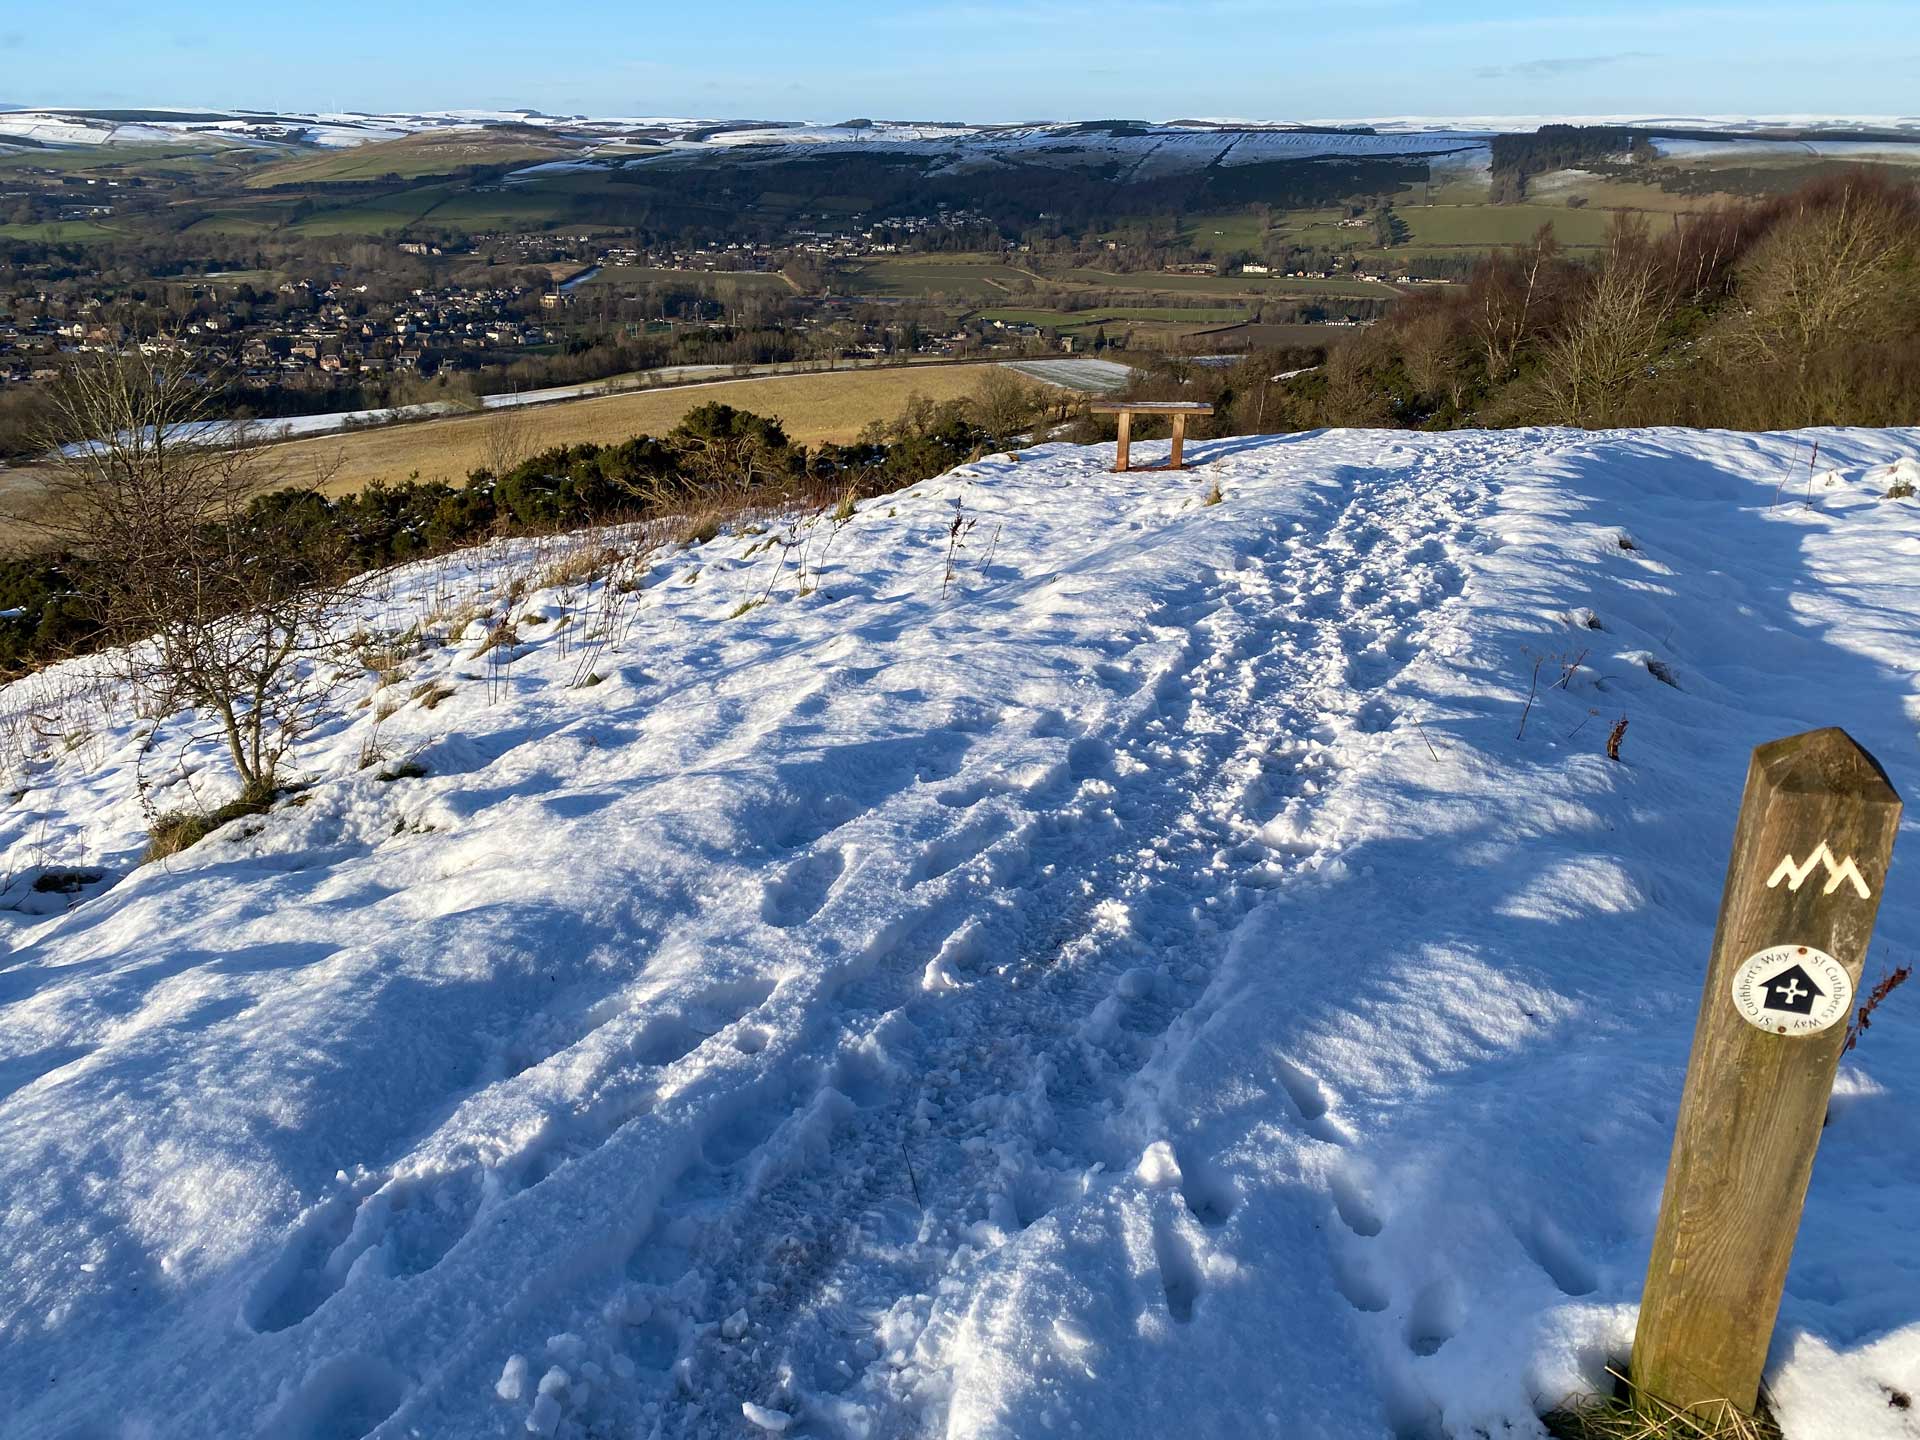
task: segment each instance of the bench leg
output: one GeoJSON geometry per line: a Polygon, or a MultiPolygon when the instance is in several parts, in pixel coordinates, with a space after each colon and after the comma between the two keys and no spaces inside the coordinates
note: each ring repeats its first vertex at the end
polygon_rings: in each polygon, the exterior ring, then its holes
{"type": "Polygon", "coordinates": [[[1183,469],[1183,446],[1186,421],[1186,414],[1177,412],[1173,417],[1172,426],[1172,436],[1169,469],[1176,471],[1183,469]]]}
{"type": "Polygon", "coordinates": [[[1123,411],[1118,415],[1117,430],[1117,451],[1115,473],[1127,472],[1129,467],[1130,432],[1131,412],[1123,411]]]}

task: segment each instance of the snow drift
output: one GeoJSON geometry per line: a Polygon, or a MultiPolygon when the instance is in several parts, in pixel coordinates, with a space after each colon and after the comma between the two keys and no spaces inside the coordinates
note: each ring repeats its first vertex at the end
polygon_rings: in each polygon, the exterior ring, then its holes
{"type": "MultiPolygon", "coordinates": [[[[577,565],[565,542],[519,542],[396,570],[357,621],[409,655],[389,685],[342,659],[326,719],[299,752],[308,788],[165,862],[136,867],[149,807],[224,799],[214,749],[189,714],[141,718],[71,664],[0,695],[0,749],[11,754],[0,1024],[0,1411],[18,1436],[951,1435],[1425,1436],[1540,1433],[1534,1416],[1627,1350],[1747,750],[1762,739],[1839,722],[1913,789],[1920,511],[1881,495],[1920,432],[1828,432],[1810,482],[1806,435],[1330,433],[1197,443],[1192,476],[1107,473],[1112,451],[1055,446],[984,460],[834,520],[577,565]],[[1602,751],[1624,715],[1624,763],[1602,751]]],[[[1920,1046],[1902,992],[1841,1073],[1768,1375],[1794,1438],[1905,1436],[1920,1369],[1920,1243],[1905,1222],[1920,1191],[1920,1046]]],[[[1920,907],[1897,879],[1886,897],[1868,979],[1920,943],[1920,907]]]]}

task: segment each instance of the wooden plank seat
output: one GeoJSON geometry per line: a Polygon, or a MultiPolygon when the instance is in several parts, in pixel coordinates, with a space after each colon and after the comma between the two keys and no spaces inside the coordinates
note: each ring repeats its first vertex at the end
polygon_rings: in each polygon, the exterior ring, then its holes
{"type": "Polygon", "coordinates": [[[1188,401],[1100,401],[1091,406],[1092,413],[1114,414],[1118,416],[1117,454],[1114,473],[1129,472],[1131,419],[1135,414],[1172,416],[1172,437],[1169,461],[1165,466],[1145,468],[1179,471],[1183,469],[1183,447],[1187,418],[1193,415],[1208,416],[1214,414],[1214,407],[1210,402],[1188,401]]]}

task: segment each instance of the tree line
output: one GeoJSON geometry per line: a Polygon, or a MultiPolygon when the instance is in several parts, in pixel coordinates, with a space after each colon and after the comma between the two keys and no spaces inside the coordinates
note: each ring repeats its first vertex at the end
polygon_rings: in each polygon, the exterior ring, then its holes
{"type": "Polygon", "coordinates": [[[1642,218],[1622,213],[1597,254],[1579,258],[1564,251],[1547,225],[1528,242],[1480,261],[1466,283],[1429,290],[1397,302],[1382,320],[1331,347],[1324,365],[1275,381],[1287,367],[1266,356],[1225,371],[1192,367],[1177,383],[1157,374],[1142,389],[1177,385],[1184,396],[1211,395],[1221,410],[1214,433],[1359,426],[1443,429],[1548,424],[1587,427],[1672,425],[1756,430],[1828,425],[1890,426],[1920,417],[1920,188],[1874,170],[1820,178],[1788,195],[1709,209],[1657,233],[1642,218]]]}

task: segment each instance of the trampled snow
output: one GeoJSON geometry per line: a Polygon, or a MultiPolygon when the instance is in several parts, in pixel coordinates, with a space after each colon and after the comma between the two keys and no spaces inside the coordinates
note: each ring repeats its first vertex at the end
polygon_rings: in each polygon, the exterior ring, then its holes
{"type": "MultiPolygon", "coordinates": [[[[1053,446],[983,460],[833,519],[657,549],[595,579],[550,583],[571,550],[620,536],[514,542],[397,570],[342,623],[421,639],[391,685],[342,656],[323,719],[297,752],[305,790],[166,861],[136,867],[148,812],[225,798],[217,755],[194,715],[136,716],[79,661],[0,691],[0,749],[11,756],[0,1024],[0,1410],[9,1436],[1332,1436],[1538,1435],[1538,1409],[1597,1383],[1628,1348],[1739,791],[1754,743],[1841,723],[1914,790],[1920,509],[1882,497],[1920,432],[1824,431],[1811,485],[1808,436],[1534,431],[1445,435],[1345,432],[1193,443],[1190,475],[1108,474],[1112,449],[1053,446]],[[1624,716],[1623,762],[1602,752],[1624,716]]],[[[1768,1373],[1792,1440],[1904,1437],[1920,1366],[1916,1011],[1902,990],[1840,1072],[1768,1373]]],[[[1887,889],[1868,979],[1920,944],[1905,858],[1887,889]]]]}

